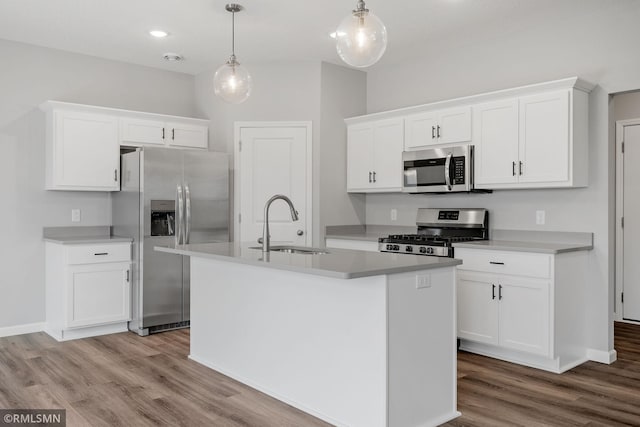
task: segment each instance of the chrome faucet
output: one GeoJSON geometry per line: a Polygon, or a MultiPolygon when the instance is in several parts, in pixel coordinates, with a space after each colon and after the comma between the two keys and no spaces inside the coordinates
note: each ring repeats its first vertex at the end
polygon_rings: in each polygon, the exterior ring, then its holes
{"type": "Polygon", "coordinates": [[[291,215],[293,221],[299,221],[298,213],[295,209],[291,201],[287,196],[281,195],[275,195],[266,202],[264,210],[264,217],[263,236],[261,240],[263,253],[268,253],[270,250],[270,244],[269,221],[269,209],[271,204],[276,200],[280,199],[285,201],[290,207],[291,215]]]}

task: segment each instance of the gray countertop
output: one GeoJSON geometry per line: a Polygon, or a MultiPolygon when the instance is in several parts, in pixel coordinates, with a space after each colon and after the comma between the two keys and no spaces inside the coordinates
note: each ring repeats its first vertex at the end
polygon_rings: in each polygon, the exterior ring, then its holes
{"type": "Polygon", "coordinates": [[[49,242],[60,244],[68,245],[73,244],[95,244],[127,242],[132,243],[133,239],[128,237],[108,236],[102,236],[98,235],[96,236],[74,236],[44,237],[43,240],[49,242]]]}
{"type": "Polygon", "coordinates": [[[594,249],[592,245],[573,243],[531,242],[502,240],[487,240],[481,241],[454,243],[453,248],[465,248],[508,251],[542,253],[554,254],[577,251],[588,250],[594,249]]]}
{"type": "Polygon", "coordinates": [[[264,257],[261,249],[250,249],[256,244],[244,243],[232,243],[212,243],[170,246],[156,246],[154,250],[189,256],[199,257],[243,264],[337,278],[346,279],[392,274],[446,267],[455,266],[461,264],[460,260],[449,258],[410,256],[403,254],[398,254],[327,248],[329,253],[320,255],[298,254],[292,254],[272,251],[264,257]]]}
{"type": "Polygon", "coordinates": [[[110,226],[76,226],[72,227],[45,227],[43,230],[43,241],[67,245],[72,244],[95,244],[129,242],[133,241],[131,237],[112,236],[110,226]]]}
{"type": "Polygon", "coordinates": [[[391,234],[410,234],[416,232],[416,226],[410,226],[376,225],[349,225],[345,226],[326,226],[325,239],[357,240],[377,242],[380,237],[385,237],[391,234]]]}

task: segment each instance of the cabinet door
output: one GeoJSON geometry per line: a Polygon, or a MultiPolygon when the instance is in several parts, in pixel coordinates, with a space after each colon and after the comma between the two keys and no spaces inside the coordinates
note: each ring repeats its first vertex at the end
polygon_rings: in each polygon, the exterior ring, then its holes
{"type": "Polygon", "coordinates": [[[348,127],[347,155],[347,187],[348,191],[365,191],[373,186],[372,180],[373,164],[373,135],[374,129],[372,124],[363,124],[353,125],[348,127]]]}
{"type": "Polygon", "coordinates": [[[457,281],[457,326],[459,338],[490,344],[498,344],[499,321],[498,316],[499,315],[497,293],[497,284],[492,277],[480,274],[467,273],[459,271],[457,281]]]}
{"type": "Polygon", "coordinates": [[[518,99],[483,104],[473,107],[474,126],[475,164],[475,185],[479,188],[490,188],[495,184],[516,183],[518,179],[518,119],[518,99]]]}
{"type": "Polygon", "coordinates": [[[78,265],[69,267],[66,301],[66,327],[70,328],[99,325],[130,320],[130,263],[111,263],[78,265]]]}
{"type": "Polygon", "coordinates": [[[429,112],[409,116],[404,119],[406,134],[404,145],[405,150],[409,150],[419,148],[423,148],[430,145],[439,144],[436,134],[437,122],[437,116],[435,112],[429,112]]]}
{"type": "Polygon", "coordinates": [[[519,151],[522,164],[522,173],[518,180],[523,183],[566,183],[569,179],[570,174],[569,107],[569,91],[555,92],[527,97],[520,99],[520,126],[519,151]]]}
{"type": "Polygon", "coordinates": [[[450,109],[439,112],[438,119],[438,124],[436,128],[436,135],[438,138],[438,143],[454,143],[471,141],[472,130],[471,111],[471,107],[461,107],[463,108],[450,109]]]}
{"type": "Polygon", "coordinates": [[[390,119],[376,122],[374,129],[373,142],[373,184],[376,190],[401,191],[402,187],[403,169],[402,160],[403,142],[404,132],[402,119],[390,119]]]}
{"type": "Polygon", "coordinates": [[[165,142],[166,132],[163,121],[129,118],[120,118],[120,145],[138,145],[142,144],[163,145],[165,142]]]}
{"type": "Polygon", "coordinates": [[[52,189],[70,190],[109,191],[119,190],[119,159],[118,122],[116,117],[102,114],[83,113],[56,111],[54,115],[53,154],[53,183],[48,183],[47,188],[52,189]]]}
{"type": "Polygon", "coordinates": [[[550,298],[548,281],[507,276],[503,276],[499,281],[500,307],[500,344],[502,347],[548,356],[550,348],[550,298]]]}
{"type": "Polygon", "coordinates": [[[165,128],[167,134],[166,138],[168,145],[173,146],[208,149],[208,127],[206,126],[187,124],[175,122],[167,122],[165,128]]]}

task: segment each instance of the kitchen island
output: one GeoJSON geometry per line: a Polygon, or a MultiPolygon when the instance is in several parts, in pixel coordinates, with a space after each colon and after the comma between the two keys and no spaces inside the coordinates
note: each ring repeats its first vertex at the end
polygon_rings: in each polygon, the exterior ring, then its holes
{"type": "Polygon", "coordinates": [[[395,254],[333,249],[324,254],[265,253],[246,244],[228,243],[212,243],[159,247],[155,250],[191,256],[191,339],[190,358],[330,423],[341,426],[384,427],[427,426],[438,425],[458,416],[456,401],[455,267],[461,261],[450,258],[404,256],[395,254]]]}

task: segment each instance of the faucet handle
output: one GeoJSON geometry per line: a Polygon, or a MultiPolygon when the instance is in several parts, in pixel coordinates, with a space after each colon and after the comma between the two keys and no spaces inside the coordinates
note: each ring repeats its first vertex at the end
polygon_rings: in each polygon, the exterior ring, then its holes
{"type": "Polygon", "coordinates": [[[259,244],[263,244],[264,242],[263,237],[261,237],[257,239],[257,241],[259,244]]]}

